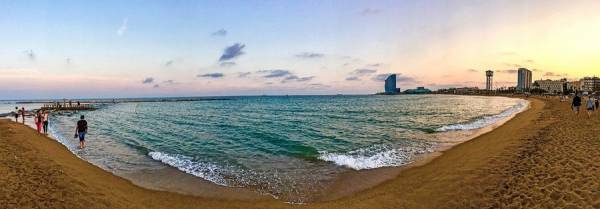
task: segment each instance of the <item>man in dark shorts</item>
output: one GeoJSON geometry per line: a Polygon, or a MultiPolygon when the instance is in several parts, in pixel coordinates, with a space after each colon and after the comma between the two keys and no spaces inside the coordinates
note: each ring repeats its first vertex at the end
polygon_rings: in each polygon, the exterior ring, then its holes
{"type": "Polygon", "coordinates": [[[580,110],[581,103],[581,99],[578,94],[575,94],[575,97],[573,98],[572,107],[574,112],[578,115],[580,110]]]}
{"type": "Polygon", "coordinates": [[[26,112],[24,107],[22,107],[21,111],[22,121],[23,125],[25,122],[25,116],[26,112]]]}
{"type": "Polygon", "coordinates": [[[85,135],[87,132],[87,122],[84,118],[84,115],[81,115],[80,119],[77,123],[75,138],[79,137],[80,144],[79,148],[82,149],[86,148],[85,147],[85,135]]]}

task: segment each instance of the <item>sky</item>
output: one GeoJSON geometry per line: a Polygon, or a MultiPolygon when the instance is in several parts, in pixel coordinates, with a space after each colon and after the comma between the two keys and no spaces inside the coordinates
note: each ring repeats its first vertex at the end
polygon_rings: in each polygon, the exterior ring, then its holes
{"type": "Polygon", "coordinates": [[[526,0],[487,1],[419,0],[364,1],[342,0],[279,0],[205,1],[201,0],[141,1],[22,1],[0,0],[0,99],[104,98],[127,97],[334,94],[369,94],[383,91],[383,79],[392,72],[397,74],[399,88],[406,89],[421,86],[433,89],[468,86],[485,87],[485,70],[495,70],[494,83],[496,87],[514,86],[517,79],[516,71],[520,66],[533,70],[533,79],[578,79],[584,76],[600,75],[600,1],[526,0]]]}

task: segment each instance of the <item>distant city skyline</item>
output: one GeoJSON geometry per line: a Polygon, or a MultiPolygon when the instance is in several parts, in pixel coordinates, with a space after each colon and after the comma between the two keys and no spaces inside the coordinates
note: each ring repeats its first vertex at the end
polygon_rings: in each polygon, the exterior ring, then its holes
{"type": "Polygon", "coordinates": [[[316,94],[368,94],[382,91],[383,81],[391,74],[397,74],[397,87],[407,89],[423,86],[433,89],[464,86],[486,88],[485,70],[494,70],[494,88],[516,86],[517,69],[523,67],[532,70],[533,79],[575,79],[600,73],[600,42],[596,41],[600,34],[600,2],[588,0],[574,2],[565,0],[537,1],[394,1],[290,1],[31,1],[2,1],[0,17],[0,99],[98,98],[132,97],[316,94]]]}

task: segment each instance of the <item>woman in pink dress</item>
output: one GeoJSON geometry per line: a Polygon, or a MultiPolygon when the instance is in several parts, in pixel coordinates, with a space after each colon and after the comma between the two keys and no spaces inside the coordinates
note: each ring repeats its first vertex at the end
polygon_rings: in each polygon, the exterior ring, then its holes
{"type": "Polygon", "coordinates": [[[41,112],[41,111],[38,110],[36,115],[34,119],[35,121],[35,123],[37,127],[37,131],[40,133],[42,133],[43,116],[41,112]]]}

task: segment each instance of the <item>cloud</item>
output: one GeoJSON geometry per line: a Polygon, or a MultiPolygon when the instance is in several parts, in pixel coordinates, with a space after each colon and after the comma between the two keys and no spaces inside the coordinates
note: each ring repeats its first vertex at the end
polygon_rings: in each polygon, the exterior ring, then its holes
{"type": "Polygon", "coordinates": [[[528,60],[524,60],[524,62],[532,64],[530,63],[534,63],[534,60],[530,59],[526,59],[528,60]]]}
{"type": "Polygon", "coordinates": [[[175,61],[173,60],[169,60],[163,64],[165,65],[163,66],[168,67],[174,64],[175,61]]]}
{"type": "Polygon", "coordinates": [[[154,82],[154,78],[152,77],[147,77],[149,78],[145,78],[142,82],[144,84],[150,84],[154,82]]]}
{"type": "Polygon", "coordinates": [[[238,75],[238,77],[243,78],[248,76],[252,74],[251,72],[239,72],[238,75]]]}
{"type": "Polygon", "coordinates": [[[234,45],[226,47],[223,53],[219,59],[220,62],[225,61],[233,59],[244,54],[244,52],[242,51],[245,46],[244,44],[236,43],[234,45]]]}
{"type": "Polygon", "coordinates": [[[160,87],[159,84],[156,84],[152,87],[155,88],[159,88],[160,87]]]}
{"type": "Polygon", "coordinates": [[[298,58],[309,59],[316,58],[320,58],[324,57],[324,54],[311,52],[305,52],[303,53],[294,55],[298,58]]]}
{"type": "Polygon", "coordinates": [[[237,64],[234,62],[222,62],[218,65],[221,67],[231,67],[237,64]]]}
{"type": "Polygon", "coordinates": [[[161,83],[163,84],[170,85],[174,85],[179,84],[179,83],[173,80],[166,80],[161,83]]]}
{"type": "Polygon", "coordinates": [[[360,78],[355,76],[350,76],[352,77],[348,77],[344,80],[351,81],[356,81],[360,80],[360,78]]]}
{"type": "Polygon", "coordinates": [[[266,78],[283,78],[280,83],[293,82],[291,81],[299,82],[303,82],[310,81],[316,77],[314,76],[300,77],[296,75],[288,70],[276,69],[272,70],[261,70],[256,73],[265,74],[261,77],[266,78]]]}
{"type": "Polygon", "coordinates": [[[284,83],[292,81],[300,82],[304,82],[312,80],[316,76],[300,77],[299,77],[295,75],[291,75],[286,77],[280,82],[284,83]]]}
{"type": "Polygon", "coordinates": [[[370,67],[371,67],[375,68],[383,66],[383,63],[375,63],[373,64],[369,64],[365,66],[370,67]]]}
{"type": "Polygon", "coordinates": [[[515,74],[519,71],[515,69],[509,69],[505,70],[499,70],[495,72],[504,73],[511,74],[515,74]]]}
{"type": "Polygon", "coordinates": [[[364,16],[369,15],[375,15],[380,13],[382,11],[378,9],[367,8],[363,10],[359,13],[364,16]]]}
{"type": "Polygon", "coordinates": [[[227,35],[227,31],[224,29],[220,29],[216,31],[212,33],[211,32],[211,36],[225,36],[227,35]]]}
{"type": "MultiPolygon", "coordinates": [[[[418,83],[418,81],[414,78],[406,76],[401,75],[403,74],[397,73],[396,74],[396,80],[397,82],[412,83],[418,83]]],[[[388,78],[387,77],[391,75],[393,73],[386,73],[382,74],[374,75],[372,79],[376,81],[384,81],[388,78]]]]}
{"type": "Polygon", "coordinates": [[[224,74],[222,73],[209,73],[205,74],[201,74],[197,75],[197,77],[201,77],[214,78],[220,78],[224,77],[224,74]]]}
{"type": "Polygon", "coordinates": [[[472,73],[478,73],[479,71],[475,69],[468,69],[465,71],[472,73]]]}
{"type": "Polygon", "coordinates": [[[257,71],[257,73],[266,74],[262,77],[267,78],[271,78],[284,77],[288,76],[293,75],[290,71],[286,70],[279,69],[276,69],[272,70],[263,70],[257,71]]]}
{"type": "Polygon", "coordinates": [[[128,27],[128,18],[124,18],[121,25],[120,26],[117,31],[118,32],[116,32],[118,36],[123,36],[126,31],[127,31],[128,27]]]}
{"type": "Polygon", "coordinates": [[[36,56],[33,50],[29,49],[30,50],[25,50],[24,52],[28,59],[33,60],[31,61],[35,60],[36,56]]]}
{"type": "Polygon", "coordinates": [[[67,64],[71,64],[71,58],[66,58],[65,61],[67,64]]]}
{"type": "Polygon", "coordinates": [[[350,73],[353,75],[360,76],[362,76],[369,75],[377,72],[377,70],[373,69],[369,69],[363,68],[361,69],[356,69],[350,73]]]}
{"type": "Polygon", "coordinates": [[[551,72],[547,72],[543,74],[543,76],[552,77],[565,77],[569,75],[565,73],[564,74],[560,74],[551,72]]]}

